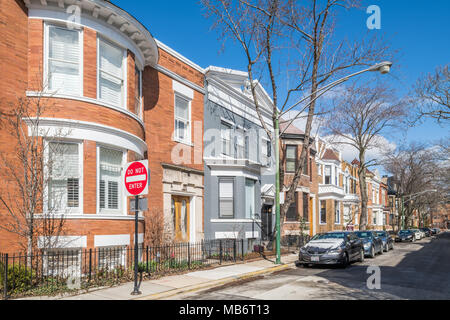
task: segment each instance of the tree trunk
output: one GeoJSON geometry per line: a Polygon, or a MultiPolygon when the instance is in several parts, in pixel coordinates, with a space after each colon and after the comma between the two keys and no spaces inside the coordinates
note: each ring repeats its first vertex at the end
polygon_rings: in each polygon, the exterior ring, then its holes
{"type": "Polygon", "coordinates": [[[366,174],[365,166],[364,168],[363,165],[365,162],[365,157],[364,155],[360,155],[360,162],[361,164],[359,170],[360,191],[361,199],[361,211],[360,226],[360,230],[365,230],[367,229],[368,209],[367,207],[368,199],[367,193],[366,174]]]}

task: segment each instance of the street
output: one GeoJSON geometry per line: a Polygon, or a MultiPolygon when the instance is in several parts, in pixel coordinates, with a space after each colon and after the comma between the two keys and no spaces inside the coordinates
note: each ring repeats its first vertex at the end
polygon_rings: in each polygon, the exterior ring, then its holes
{"type": "Polygon", "coordinates": [[[354,263],[345,269],[334,267],[318,266],[305,268],[297,267],[230,285],[173,297],[169,299],[214,300],[332,300],[362,299],[366,300],[393,299],[397,300],[410,299],[450,299],[450,232],[445,232],[436,237],[428,238],[412,243],[396,243],[395,250],[379,255],[374,259],[366,258],[363,263],[354,263]],[[381,274],[380,280],[381,288],[372,290],[368,288],[367,281],[372,274],[367,272],[370,266],[380,266],[381,274]]]}

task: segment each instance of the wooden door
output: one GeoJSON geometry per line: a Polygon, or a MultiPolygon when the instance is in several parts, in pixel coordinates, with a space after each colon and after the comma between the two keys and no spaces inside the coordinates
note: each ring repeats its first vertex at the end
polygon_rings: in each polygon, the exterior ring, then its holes
{"type": "Polygon", "coordinates": [[[173,196],[172,201],[174,209],[174,214],[175,242],[189,242],[190,238],[190,210],[189,197],[173,196]]]}
{"type": "Polygon", "coordinates": [[[313,213],[314,215],[313,208],[313,197],[309,197],[309,212],[310,230],[310,234],[311,238],[314,234],[314,225],[313,213]]]}

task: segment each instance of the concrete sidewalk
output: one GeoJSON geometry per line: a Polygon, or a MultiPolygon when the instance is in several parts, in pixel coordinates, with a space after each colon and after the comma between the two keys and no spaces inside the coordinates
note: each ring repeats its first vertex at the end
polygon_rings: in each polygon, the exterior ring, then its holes
{"type": "Polygon", "coordinates": [[[66,297],[40,297],[28,298],[24,300],[149,300],[166,299],[179,294],[197,291],[218,286],[252,277],[290,268],[298,258],[297,254],[282,255],[282,265],[275,265],[273,261],[267,260],[262,260],[219,267],[208,270],[195,271],[181,275],[176,275],[164,277],[156,280],[143,281],[140,287],[142,295],[138,296],[132,296],[133,286],[132,282],[115,287],[95,290],[83,294],[66,297]]]}

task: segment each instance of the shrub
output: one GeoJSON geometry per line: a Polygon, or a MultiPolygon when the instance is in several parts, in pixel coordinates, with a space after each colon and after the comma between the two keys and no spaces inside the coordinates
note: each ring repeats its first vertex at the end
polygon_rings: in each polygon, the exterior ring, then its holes
{"type": "MultiPolygon", "coordinates": [[[[33,286],[32,280],[36,278],[35,272],[31,270],[24,265],[8,265],[8,277],[7,281],[8,291],[11,295],[12,294],[22,293],[30,290],[33,286]]],[[[3,288],[4,284],[4,265],[0,265],[0,287],[3,288]]]]}

